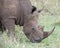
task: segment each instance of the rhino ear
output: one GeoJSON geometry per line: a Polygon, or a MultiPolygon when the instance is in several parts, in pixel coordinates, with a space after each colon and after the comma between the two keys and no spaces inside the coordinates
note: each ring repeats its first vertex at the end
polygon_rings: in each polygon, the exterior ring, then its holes
{"type": "Polygon", "coordinates": [[[42,9],[37,10],[38,12],[39,13],[43,11],[44,9],[44,7],[40,8],[42,9]]]}
{"type": "Polygon", "coordinates": [[[35,12],[39,13],[43,11],[44,10],[44,6],[43,8],[38,10],[36,6],[32,6],[32,12],[31,13],[33,14],[35,12]]]}
{"type": "Polygon", "coordinates": [[[35,12],[37,9],[35,6],[32,6],[32,12],[31,13],[35,12]]]}

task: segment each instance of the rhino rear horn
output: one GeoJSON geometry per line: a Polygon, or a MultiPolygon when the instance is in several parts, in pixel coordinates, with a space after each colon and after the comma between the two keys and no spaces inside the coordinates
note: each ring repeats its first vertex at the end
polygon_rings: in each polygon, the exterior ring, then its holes
{"type": "Polygon", "coordinates": [[[48,36],[52,34],[55,28],[55,25],[54,27],[51,31],[47,32],[44,32],[43,39],[48,37],[48,36]]]}

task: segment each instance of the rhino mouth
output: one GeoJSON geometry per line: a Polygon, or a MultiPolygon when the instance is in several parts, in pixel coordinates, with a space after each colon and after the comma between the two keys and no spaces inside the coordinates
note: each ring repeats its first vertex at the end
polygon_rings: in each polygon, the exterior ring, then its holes
{"type": "Polygon", "coordinates": [[[41,38],[36,38],[38,39],[32,38],[30,41],[33,43],[40,43],[42,41],[41,38]]]}

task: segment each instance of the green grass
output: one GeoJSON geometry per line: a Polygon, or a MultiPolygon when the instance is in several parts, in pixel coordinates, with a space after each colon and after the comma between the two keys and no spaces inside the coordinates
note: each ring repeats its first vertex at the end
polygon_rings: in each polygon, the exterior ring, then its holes
{"type": "MultiPolygon", "coordinates": [[[[16,37],[18,38],[19,42],[17,42],[14,40],[15,41],[9,40],[9,39],[6,34],[5,31],[2,36],[1,38],[0,36],[0,48],[60,48],[60,25],[55,25],[56,28],[55,29],[53,33],[47,38],[42,41],[43,42],[37,43],[33,43],[28,40],[24,34],[22,30],[22,27],[20,27],[16,26],[15,31],[16,37]]],[[[52,29],[50,28],[52,28],[54,23],[57,21],[60,21],[58,20],[60,19],[56,20],[56,17],[50,16],[51,17],[47,16],[41,16],[41,19],[38,19],[41,21],[38,23],[45,26],[45,32],[47,29],[47,31],[52,29]],[[50,22],[50,20],[51,20],[51,21],[50,22]],[[51,26],[51,24],[52,24],[52,25],[51,26]]],[[[58,16],[58,18],[59,18],[59,17],[58,16]]]]}
{"type": "MultiPolygon", "coordinates": [[[[53,11],[54,15],[50,15],[49,13],[44,11],[40,13],[39,18],[39,24],[45,26],[44,30],[47,31],[51,30],[54,26],[56,27],[53,33],[47,38],[42,41],[43,42],[37,43],[33,43],[28,40],[24,34],[22,30],[23,28],[24,27],[15,26],[15,32],[17,39],[18,41],[19,39],[18,43],[16,40],[13,41],[7,37],[7,31],[4,32],[2,36],[0,36],[0,48],[60,48],[60,10],[58,9],[60,9],[59,5],[55,5],[55,4],[57,1],[58,0],[54,0],[53,1],[51,0],[47,0],[48,3],[51,3],[47,4],[46,3],[46,8],[48,8],[52,13],[53,11]],[[52,3],[54,2],[55,3],[51,6],[52,5],[49,5],[51,4],[52,1],[52,3]],[[57,8],[53,8],[52,6],[53,6],[57,8]]],[[[32,2],[35,6],[37,4],[34,4],[36,2],[32,2]]],[[[40,7],[40,6],[41,5],[37,6],[40,7]]],[[[42,3],[37,3],[40,4],[42,3]]]]}

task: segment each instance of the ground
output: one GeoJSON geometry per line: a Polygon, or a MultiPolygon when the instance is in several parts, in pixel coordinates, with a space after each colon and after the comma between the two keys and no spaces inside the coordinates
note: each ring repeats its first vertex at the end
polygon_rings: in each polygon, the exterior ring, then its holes
{"type": "MultiPolygon", "coordinates": [[[[19,40],[19,42],[16,42],[16,40],[13,41],[9,40],[9,38],[7,36],[6,33],[7,33],[7,31],[4,32],[2,36],[0,36],[0,48],[60,48],[60,10],[59,9],[60,7],[59,6],[60,5],[59,3],[59,0],[46,0],[47,2],[51,4],[47,4],[46,8],[48,8],[53,13],[53,15],[50,14],[51,13],[45,12],[45,11],[42,12],[39,14],[39,24],[40,24],[46,27],[44,29],[45,31],[48,31],[51,30],[55,26],[56,28],[55,28],[54,32],[49,37],[43,40],[42,42],[39,43],[33,43],[29,41],[24,34],[22,30],[23,28],[18,26],[15,26],[15,32],[18,41],[19,40]],[[58,2],[57,1],[58,1],[58,2]],[[53,5],[52,4],[53,4],[53,5]],[[49,5],[50,5],[50,6],[49,5]],[[51,5],[52,5],[52,6],[51,5]]],[[[36,2],[32,0],[33,1],[32,3],[35,5],[37,4],[34,4],[36,2]]],[[[39,6],[37,6],[39,8],[39,6]]],[[[39,4],[39,3],[38,4],[39,4]]]]}

